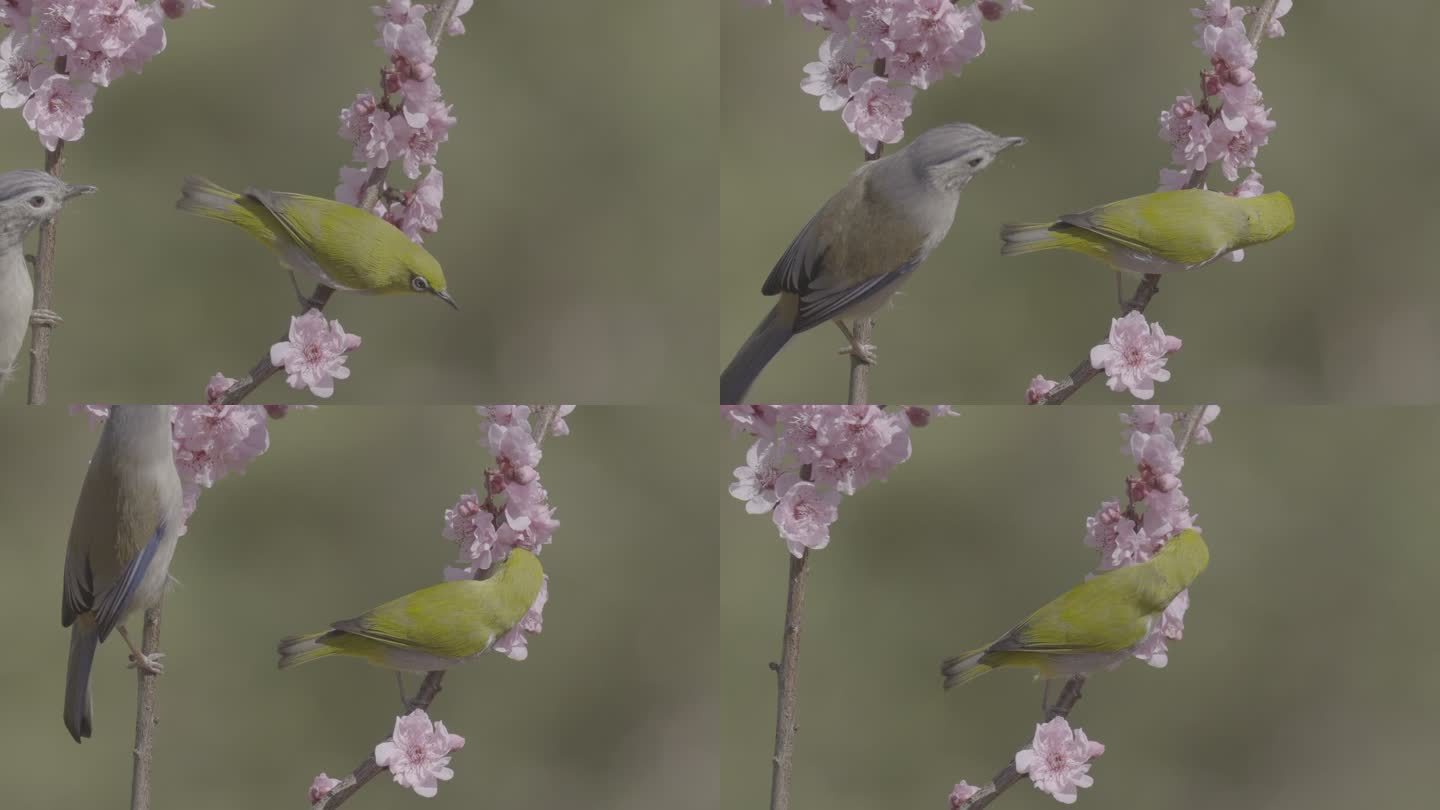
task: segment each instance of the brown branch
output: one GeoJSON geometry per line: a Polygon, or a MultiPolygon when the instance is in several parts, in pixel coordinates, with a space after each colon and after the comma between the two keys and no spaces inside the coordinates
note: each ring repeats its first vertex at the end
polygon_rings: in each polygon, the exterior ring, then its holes
{"type": "MultiPolygon", "coordinates": [[[[313,806],[317,810],[332,810],[342,805],[353,795],[385,769],[377,764],[373,752],[313,806]]],[[[408,712],[417,709],[427,710],[442,688],[445,671],[431,671],[426,674],[414,697],[406,702],[408,712]]],[[[542,444],[559,409],[559,405],[539,405],[535,411],[535,441],[537,446],[542,444]]],[[[388,734],[381,742],[390,740],[388,734]]],[[[455,3],[450,3],[452,10],[455,3]]]]}
{"type": "Polygon", "coordinates": [[[798,558],[790,554],[789,576],[781,661],[769,665],[777,674],[777,711],[775,741],[772,770],[771,810],[787,810],[790,806],[790,795],[795,737],[798,727],[798,663],[801,626],[808,573],[808,548],[798,558]]]}
{"type": "MultiPolygon", "coordinates": [[[[40,227],[35,273],[35,288],[33,309],[51,310],[54,289],[54,276],[57,239],[56,230],[59,212],[40,227]]],[[[31,361],[29,370],[27,404],[45,404],[48,394],[48,354],[53,323],[31,321],[31,361]]],[[[61,177],[65,161],[64,152],[65,141],[58,141],[54,150],[46,150],[45,171],[57,179],[61,177]]],[[[55,73],[66,73],[66,56],[58,56],[54,64],[55,73]]]]}
{"type": "MultiPolygon", "coordinates": [[[[219,404],[238,404],[280,369],[271,362],[268,347],[248,374],[238,380],[222,393],[219,404]]],[[[370,211],[378,201],[383,191],[389,168],[388,163],[386,167],[374,167],[358,191],[360,209],[370,211]]],[[[431,40],[437,47],[458,5],[459,0],[443,0],[430,22],[428,33],[431,40]]],[[[311,309],[322,312],[336,290],[324,284],[318,284],[306,303],[302,303],[301,315],[311,309]]],[[[381,91],[382,98],[386,95],[383,85],[381,91]]]]}
{"type": "MultiPolygon", "coordinates": [[[[1007,789],[1022,780],[1023,776],[1017,771],[1013,758],[999,771],[989,784],[983,787],[967,801],[959,805],[959,810],[978,810],[988,805],[1007,789]]],[[[1084,674],[1069,677],[1056,702],[1045,711],[1045,723],[1059,716],[1068,716],[1082,696],[1081,691],[1086,679],[1084,674]]],[[[1202,404],[1191,407],[1182,419],[1183,430],[1176,444],[1177,452],[1184,454],[1197,432],[1207,405],[1202,404]]]]}
{"type": "MultiPolygon", "coordinates": [[[[137,662],[137,713],[133,754],[131,810],[149,810],[151,798],[151,768],[153,761],[154,731],[158,721],[156,717],[157,685],[157,675],[148,671],[137,662]]],[[[160,637],[161,603],[144,611],[141,651],[146,656],[152,656],[158,651],[160,637]]]]}

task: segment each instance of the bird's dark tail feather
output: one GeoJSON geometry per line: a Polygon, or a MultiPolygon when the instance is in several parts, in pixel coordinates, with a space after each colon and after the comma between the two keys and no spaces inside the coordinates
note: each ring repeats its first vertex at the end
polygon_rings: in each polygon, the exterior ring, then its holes
{"type": "Polygon", "coordinates": [[[745,342],[722,374],[720,380],[720,403],[728,405],[740,404],[756,379],[768,363],[785,345],[793,335],[792,319],[786,317],[782,311],[785,301],[777,303],[745,342]]]}
{"type": "Polygon", "coordinates": [[[66,676],[64,715],[65,726],[77,743],[92,735],[92,710],[89,684],[92,665],[98,644],[98,637],[93,625],[81,621],[73,626],[66,676]]]}

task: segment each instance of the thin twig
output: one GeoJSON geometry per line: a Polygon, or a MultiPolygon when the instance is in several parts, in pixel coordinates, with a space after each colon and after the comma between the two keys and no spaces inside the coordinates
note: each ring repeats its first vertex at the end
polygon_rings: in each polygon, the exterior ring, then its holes
{"type": "MultiPolygon", "coordinates": [[[[133,754],[131,810],[149,810],[151,801],[151,768],[153,761],[154,731],[158,721],[156,714],[157,690],[157,675],[150,672],[137,662],[137,713],[133,754]]],[[[161,603],[144,611],[141,651],[146,656],[152,656],[158,651],[160,637],[161,603]]]]}
{"type": "MultiPolygon", "coordinates": [[[[267,349],[248,374],[241,378],[224,391],[219,400],[219,404],[238,404],[257,388],[277,372],[278,368],[272,363],[267,349]]],[[[380,199],[389,170],[388,166],[373,168],[358,191],[360,209],[370,211],[380,199]]],[[[458,5],[459,0],[443,0],[430,22],[428,33],[431,40],[437,47],[458,5]]],[[[301,315],[312,309],[321,313],[336,290],[326,285],[318,284],[309,298],[309,302],[301,305],[301,315]]],[[[381,93],[383,98],[385,92],[382,86],[381,93]]]]}
{"type": "MultiPolygon", "coordinates": [[[[871,365],[852,352],[851,357],[848,396],[848,402],[853,405],[863,405],[868,403],[868,381],[871,365]]],[[[852,325],[853,342],[857,345],[864,345],[870,343],[874,327],[874,318],[867,317],[855,321],[852,325]]],[[[885,143],[877,142],[875,152],[864,152],[864,161],[869,162],[877,160],[883,156],[885,143]]],[[[880,58],[873,62],[873,72],[878,77],[886,76],[886,59],[880,58]]]]}
{"type": "MultiPolygon", "coordinates": [[[[33,308],[39,310],[49,310],[52,306],[57,235],[56,230],[59,213],[40,226],[35,272],[35,288],[33,308]]],[[[31,321],[31,361],[29,370],[27,404],[45,404],[48,394],[48,352],[53,323],[31,321]]],[[[45,171],[57,179],[61,177],[65,161],[64,154],[65,141],[58,141],[54,150],[46,150],[45,171]]],[[[58,75],[66,72],[66,56],[60,56],[55,59],[54,70],[58,75]]]]}
{"type": "MultiPolygon", "coordinates": [[[[312,807],[316,810],[332,810],[341,806],[361,788],[385,769],[377,764],[373,752],[326,795],[312,807]]],[[[406,702],[409,712],[418,709],[427,710],[442,688],[445,671],[431,671],[426,674],[414,697],[406,702]]],[[[538,446],[542,444],[559,409],[559,405],[540,405],[535,408],[535,441],[538,446]]],[[[388,735],[381,742],[390,740],[388,735]]]]}
{"type": "Polygon", "coordinates": [[[771,810],[789,810],[795,736],[798,729],[798,669],[799,647],[809,562],[808,548],[798,557],[790,555],[787,601],[782,639],[782,654],[780,662],[769,665],[777,673],[777,711],[775,741],[772,770],[771,810]]]}

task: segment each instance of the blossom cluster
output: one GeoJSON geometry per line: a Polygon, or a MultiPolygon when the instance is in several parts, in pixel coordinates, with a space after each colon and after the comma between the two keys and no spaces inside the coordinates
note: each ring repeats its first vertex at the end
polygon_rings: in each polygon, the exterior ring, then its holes
{"type": "MultiPolygon", "coordinates": [[[[1140,311],[1132,311],[1120,318],[1113,319],[1106,342],[1092,347],[1089,354],[1091,366],[1107,374],[1107,387],[1116,392],[1129,390],[1137,399],[1148,400],[1154,397],[1154,383],[1168,381],[1172,375],[1166,367],[1168,357],[1183,347],[1180,338],[1166,334],[1159,323],[1149,323],[1140,311]]],[[[1044,403],[1059,384],[1038,374],[1031,381],[1025,393],[1025,402],[1032,405],[1044,403]]]]}
{"type": "MultiPolygon", "coordinates": [[[[1159,114],[1159,136],[1171,146],[1173,167],[1160,170],[1160,189],[1185,188],[1194,174],[1216,163],[1229,181],[1238,181],[1240,169],[1249,169],[1247,176],[1229,193],[1241,197],[1256,196],[1264,192],[1260,174],[1254,170],[1256,157],[1275,127],[1252,71],[1259,53],[1248,37],[1244,19],[1255,10],[1232,5],[1230,0],[1204,0],[1203,7],[1190,10],[1200,21],[1195,27],[1198,37],[1194,44],[1210,59],[1211,67],[1202,73],[1202,98],[1198,100],[1189,94],[1178,96],[1170,107],[1159,114]]],[[[1280,0],[1263,36],[1274,38],[1285,34],[1280,19],[1292,8],[1292,0],[1280,0]]],[[[1234,261],[1243,260],[1243,251],[1234,251],[1227,257],[1234,261]]]]}
{"type": "MultiPolygon", "coordinates": [[[[963,66],[978,57],[986,47],[981,25],[984,20],[997,20],[1013,10],[1032,10],[1021,0],[984,0],[961,6],[954,0],[784,0],[785,10],[830,33],[819,48],[818,61],[806,64],[802,91],[818,97],[821,110],[840,111],[843,124],[856,135],[867,152],[874,153],[880,143],[897,143],[903,136],[903,122],[911,113],[915,89],[924,90],[948,74],[959,75],[963,66]],[[869,66],[876,60],[886,60],[882,76],[869,66]]],[[[770,0],[749,0],[752,4],[771,5],[770,0]]]]}
{"type": "MultiPolygon", "coordinates": [[[[205,389],[207,404],[174,406],[172,413],[172,441],[175,464],[181,480],[184,518],[187,522],[195,510],[201,491],[213,487],[216,482],[231,474],[242,474],[249,464],[269,449],[268,418],[283,418],[287,410],[282,406],[215,405],[220,396],[235,381],[216,373],[205,389]]],[[[109,406],[87,405],[76,409],[89,414],[93,425],[108,419],[109,406]]]]}
{"type": "MultiPolygon", "coordinates": [[[[400,165],[408,178],[418,181],[412,189],[403,191],[387,186],[372,211],[397,227],[416,243],[437,230],[443,196],[443,175],[436,165],[438,149],[456,120],[442,97],[433,63],[439,50],[427,31],[426,16],[434,9],[405,0],[387,0],[383,5],[372,6],[380,36],[376,43],[385,53],[388,61],[381,73],[381,96],[364,91],[339,112],[339,136],[351,144],[353,160],[365,165],[342,167],[334,198],[348,204],[360,206],[363,188],[373,170],[386,168],[392,162],[400,165]]],[[[444,34],[459,35],[466,31],[460,17],[473,6],[473,0],[460,0],[444,34]]]]}
{"type": "Polygon", "coordinates": [[[141,0],[0,0],[0,24],[10,31],[0,43],[0,107],[8,109],[22,108],[22,117],[47,150],[54,151],[60,141],[78,141],[84,134],[84,120],[92,111],[97,87],[105,87],[126,73],[141,73],[145,63],[163,51],[166,45],[165,19],[180,17],[189,9],[214,7],[205,0],[160,0],[143,5],[141,0]]]}
{"type": "Polygon", "coordinates": [[[348,353],[361,345],[360,336],[346,333],[338,320],[327,319],[319,310],[311,309],[302,315],[291,317],[288,340],[275,343],[270,348],[270,361],[276,368],[283,369],[287,375],[287,383],[294,389],[308,389],[317,397],[328,398],[334,394],[334,381],[349,378],[351,371],[345,364],[348,353]]]}
{"type": "Polygon", "coordinates": [[[948,406],[911,406],[890,410],[877,406],[822,405],[752,405],[721,407],[722,416],[737,430],[755,438],[747,451],[745,464],[733,470],[736,480],[729,486],[730,495],[745,502],[749,514],[769,514],[792,555],[799,558],[808,549],[820,549],[828,546],[830,526],[836,521],[842,495],[852,495],[872,481],[884,480],[891,470],[911,456],[910,429],[927,425],[933,416],[954,414],[948,406]]]}
{"type": "MultiPolygon", "coordinates": [[[[444,575],[447,580],[481,577],[496,564],[506,559],[513,548],[519,547],[538,554],[559,526],[536,468],[543,454],[533,434],[530,405],[496,405],[477,407],[485,434],[483,442],[494,459],[484,472],[483,487],[461,494],[454,506],[445,510],[442,536],[458,545],[461,558],[455,567],[446,567],[444,575]]],[[[526,634],[541,633],[543,609],[548,598],[548,576],[533,606],[520,623],[495,642],[494,649],[514,660],[524,660],[528,656],[526,634]]],[[[575,409],[573,405],[560,405],[550,425],[550,435],[565,436],[570,431],[564,417],[575,409]]]]}
{"type": "Polygon", "coordinates": [[[416,709],[409,714],[397,718],[392,736],[375,747],[374,756],[377,765],[390,771],[395,782],[411,789],[420,796],[429,798],[436,795],[439,781],[452,779],[454,773],[449,767],[450,753],[464,746],[465,740],[459,735],[449,733],[441,721],[432,722],[424,710],[416,709]]]}
{"type": "MultiPolygon", "coordinates": [[[[1159,406],[1138,405],[1122,416],[1125,449],[1137,466],[1137,472],[1127,478],[1125,504],[1118,499],[1105,500],[1086,522],[1085,543],[1099,552],[1098,572],[1141,563],[1151,559],[1173,535],[1196,526],[1179,476],[1185,460],[1177,444],[1176,429],[1189,430],[1183,419],[1160,410],[1159,406]]],[[[1182,638],[1183,619],[1189,604],[1188,591],[1181,591],[1133,654],[1153,667],[1165,667],[1168,661],[1167,642],[1182,638]]],[[[1204,445],[1214,440],[1208,427],[1219,415],[1219,406],[1205,406],[1193,431],[1191,444],[1204,445]]]]}

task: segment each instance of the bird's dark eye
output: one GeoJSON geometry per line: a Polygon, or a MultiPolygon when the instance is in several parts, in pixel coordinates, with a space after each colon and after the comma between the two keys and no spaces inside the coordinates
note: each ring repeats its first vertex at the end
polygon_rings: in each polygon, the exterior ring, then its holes
{"type": "Polygon", "coordinates": [[[978,167],[983,161],[983,157],[976,157],[968,160],[968,165],[973,168],[978,167]]]}
{"type": "Polygon", "coordinates": [[[45,202],[45,197],[37,195],[32,197],[28,201],[29,205],[34,208],[40,208],[44,206],[45,202]]]}
{"type": "Polygon", "coordinates": [[[412,278],[411,287],[417,292],[423,292],[429,290],[429,283],[422,277],[416,276],[412,278]]]}

